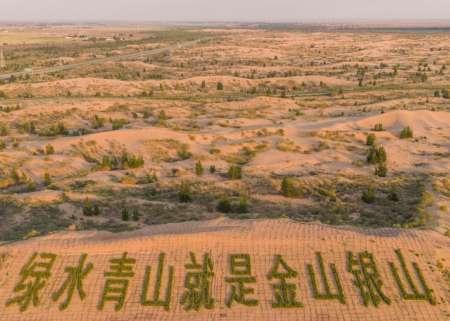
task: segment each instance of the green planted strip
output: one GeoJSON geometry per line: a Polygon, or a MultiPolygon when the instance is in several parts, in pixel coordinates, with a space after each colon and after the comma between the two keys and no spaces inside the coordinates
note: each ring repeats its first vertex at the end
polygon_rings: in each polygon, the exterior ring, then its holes
{"type": "Polygon", "coordinates": [[[225,280],[230,285],[231,289],[230,294],[225,302],[226,306],[230,308],[234,302],[247,306],[258,306],[258,300],[251,298],[249,298],[246,296],[254,294],[254,289],[248,286],[248,284],[256,283],[256,278],[252,275],[251,271],[252,271],[250,255],[246,254],[233,254],[229,256],[230,277],[226,277],[225,280]]]}
{"type": "Polygon", "coordinates": [[[195,310],[199,312],[202,307],[206,309],[213,309],[215,304],[215,300],[212,296],[212,279],[214,275],[214,265],[209,253],[205,253],[203,256],[203,261],[201,264],[197,262],[196,255],[191,251],[189,255],[191,261],[185,265],[186,270],[187,270],[184,283],[185,290],[181,299],[181,303],[185,311],[195,310]]]}
{"type": "Polygon", "coordinates": [[[353,283],[358,289],[363,300],[363,304],[367,306],[371,303],[377,308],[382,301],[389,305],[391,301],[384,293],[382,290],[383,282],[377,268],[373,254],[366,251],[364,252],[360,252],[356,257],[352,252],[348,252],[347,254],[348,272],[352,273],[354,277],[353,283]]]}
{"type": "Polygon", "coordinates": [[[432,305],[436,305],[436,300],[433,293],[433,290],[429,288],[417,263],[413,261],[412,265],[415,271],[418,280],[419,280],[422,290],[420,293],[414,282],[400,249],[396,249],[395,252],[398,260],[400,264],[400,267],[407,282],[409,288],[411,292],[407,291],[402,280],[401,281],[399,270],[393,262],[389,262],[390,268],[400,292],[401,297],[406,300],[426,300],[432,305]]]}
{"type": "Polygon", "coordinates": [[[329,265],[330,269],[332,273],[336,288],[336,292],[334,293],[331,291],[329,282],[327,276],[322,256],[320,252],[316,252],[316,257],[318,262],[319,270],[324,290],[325,291],[321,293],[319,289],[319,285],[317,283],[316,275],[312,264],[308,264],[307,268],[310,279],[311,284],[314,298],[324,300],[332,300],[336,299],[343,304],[345,304],[345,298],[342,287],[341,283],[335,264],[331,263],[329,265]]]}
{"type": "Polygon", "coordinates": [[[13,290],[17,295],[6,302],[6,306],[9,306],[13,304],[18,304],[20,311],[23,312],[29,308],[31,304],[36,308],[40,303],[40,295],[42,290],[46,285],[48,280],[51,276],[51,270],[58,255],[51,253],[40,253],[34,252],[27,262],[22,268],[20,272],[20,279],[13,290]]]}
{"type": "Polygon", "coordinates": [[[276,283],[272,283],[272,287],[274,294],[274,300],[272,303],[272,308],[296,308],[303,307],[303,304],[296,299],[297,293],[297,282],[288,282],[288,280],[298,277],[298,272],[292,269],[284,260],[281,255],[275,255],[273,265],[270,271],[267,275],[267,279],[270,281],[272,280],[276,280],[276,283]]]}
{"type": "Polygon", "coordinates": [[[66,299],[59,305],[59,309],[63,310],[67,309],[71,302],[76,290],[81,300],[85,300],[86,294],[83,288],[83,282],[84,280],[93,268],[93,264],[89,263],[85,266],[87,254],[82,254],[76,267],[66,267],[64,271],[68,274],[66,279],[58,291],[54,292],[52,296],[53,301],[59,300],[62,295],[67,292],[66,299]]]}
{"type": "Polygon", "coordinates": [[[147,265],[145,272],[143,284],[143,289],[141,295],[141,304],[145,306],[159,306],[163,307],[167,312],[170,308],[171,299],[174,280],[174,267],[169,265],[169,272],[167,284],[165,290],[165,296],[164,300],[160,300],[161,293],[161,289],[163,276],[165,253],[160,253],[158,260],[158,265],[154,290],[153,297],[150,301],[147,297],[147,294],[149,289],[149,285],[151,272],[151,267],[147,265]]]}
{"type": "Polygon", "coordinates": [[[110,259],[110,271],[104,273],[105,277],[107,277],[100,301],[97,308],[102,311],[106,303],[107,302],[111,301],[115,302],[115,311],[119,311],[123,308],[129,285],[129,278],[134,277],[133,267],[136,259],[128,257],[128,253],[124,252],[120,258],[116,258],[110,259]]]}

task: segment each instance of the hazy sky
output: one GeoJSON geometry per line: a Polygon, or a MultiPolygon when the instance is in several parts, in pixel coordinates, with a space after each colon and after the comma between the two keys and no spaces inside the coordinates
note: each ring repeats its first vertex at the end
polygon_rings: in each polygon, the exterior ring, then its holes
{"type": "Polygon", "coordinates": [[[282,21],[302,21],[340,19],[441,19],[450,20],[450,0],[0,0],[0,21],[29,21],[48,20],[52,21],[67,20],[76,21],[99,20],[154,21],[282,21]]]}

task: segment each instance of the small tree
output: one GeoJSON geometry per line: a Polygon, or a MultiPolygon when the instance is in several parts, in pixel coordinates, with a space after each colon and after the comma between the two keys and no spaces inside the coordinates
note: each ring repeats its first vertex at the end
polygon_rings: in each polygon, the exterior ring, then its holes
{"type": "Polygon", "coordinates": [[[202,176],[204,172],[204,169],[202,164],[199,160],[195,165],[195,172],[197,176],[202,176]]]}
{"type": "Polygon", "coordinates": [[[413,137],[413,133],[412,129],[408,126],[404,128],[403,129],[400,134],[400,139],[406,139],[411,138],[413,137]]]}
{"type": "Polygon", "coordinates": [[[373,146],[374,145],[376,140],[376,136],[374,134],[370,133],[366,138],[366,145],[371,146],[373,146]]]}
{"type": "Polygon", "coordinates": [[[223,83],[219,82],[217,84],[217,90],[221,91],[222,89],[223,91],[224,87],[223,83]]]}
{"type": "Polygon", "coordinates": [[[216,172],[216,168],[215,165],[210,165],[209,170],[210,173],[212,174],[216,172]]]}
{"type": "Polygon", "coordinates": [[[240,179],[242,178],[242,171],[241,167],[240,167],[236,165],[231,165],[228,171],[228,177],[233,180],[240,179]]]}

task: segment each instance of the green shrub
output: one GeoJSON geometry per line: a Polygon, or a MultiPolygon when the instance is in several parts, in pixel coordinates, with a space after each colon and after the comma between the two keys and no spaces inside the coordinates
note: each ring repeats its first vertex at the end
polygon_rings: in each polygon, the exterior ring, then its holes
{"type": "Polygon", "coordinates": [[[127,208],[123,208],[121,212],[121,219],[124,221],[129,221],[130,217],[130,216],[129,212],[127,208]]]}
{"type": "Polygon", "coordinates": [[[199,176],[203,175],[204,171],[204,169],[201,162],[199,160],[195,165],[195,172],[197,176],[199,176]]]}
{"type": "Polygon", "coordinates": [[[217,84],[217,90],[221,90],[220,91],[224,89],[224,87],[223,83],[219,82],[217,84]]]}
{"type": "Polygon", "coordinates": [[[185,145],[184,145],[179,149],[178,149],[177,153],[178,157],[182,160],[184,160],[188,159],[192,157],[192,153],[190,152],[189,151],[187,146],[185,145]]]}
{"type": "Polygon", "coordinates": [[[373,134],[371,133],[367,135],[366,141],[366,145],[371,146],[373,146],[374,145],[376,140],[376,136],[373,134]]]}
{"type": "Polygon", "coordinates": [[[135,209],[133,209],[132,213],[132,217],[133,221],[139,221],[140,215],[139,211],[136,207],[135,209]]]}
{"type": "Polygon", "coordinates": [[[406,139],[411,138],[413,137],[413,133],[412,129],[408,126],[404,128],[403,129],[400,134],[400,138],[402,139],[406,139]]]}
{"type": "Polygon", "coordinates": [[[248,213],[249,211],[249,206],[247,197],[243,196],[242,195],[239,199],[239,201],[236,207],[236,212],[239,213],[248,213]]]}
{"type": "Polygon", "coordinates": [[[100,210],[98,206],[88,199],[85,199],[84,203],[83,204],[83,215],[88,216],[97,216],[100,214],[100,210]]]}
{"type": "Polygon", "coordinates": [[[126,164],[126,167],[133,169],[134,168],[138,168],[143,166],[144,164],[144,160],[142,156],[140,155],[126,154],[126,159],[124,160],[124,164],[126,164]]]}
{"type": "Polygon", "coordinates": [[[220,199],[216,207],[217,211],[223,213],[230,213],[232,210],[231,204],[230,200],[226,197],[220,199]]]}
{"type": "Polygon", "coordinates": [[[0,136],[7,136],[9,132],[7,127],[5,126],[7,125],[1,124],[0,125],[0,136]]]}
{"type": "Polygon", "coordinates": [[[370,164],[376,164],[383,163],[387,161],[387,154],[383,146],[378,146],[380,147],[375,146],[371,146],[368,152],[367,158],[367,162],[370,164]]]}
{"type": "Polygon", "coordinates": [[[178,195],[179,201],[183,203],[187,203],[192,201],[192,193],[190,185],[188,182],[182,182],[179,188],[178,195]]]}
{"type": "Polygon", "coordinates": [[[377,124],[375,124],[373,130],[376,131],[384,131],[383,124],[379,123],[377,124]]]}
{"type": "Polygon", "coordinates": [[[241,179],[242,177],[242,171],[241,167],[240,167],[236,165],[231,165],[228,171],[228,177],[233,180],[241,179]]]}
{"type": "Polygon", "coordinates": [[[50,175],[48,172],[45,172],[44,175],[44,184],[45,186],[49,186],[52,182],[50,175]]]}
{"type": "Polygon", "coordinates": [[[6,142],[2,140],[0,140],[0,151],[6,148],[6,142]]]}
{"type": "Polygon", "coordinates": [[[398,194],[395,189],[391,189],[389,192],[388,197],[387,196],[388,200],[395,202],[398,202],[399,201],[399,197],[398,194]]]}
{"type": "Polygon", "coordinates": [[[364,202],[370,204],[375,202],[375,192],[373,188],[372,187],[368,187],[367,190],[363,191],[362,197],[361,197],[364,202]]]}
{"type": "Polygon", "coordinates": [[[47,144],[45,147],[45,153],[46,155],[50,155],[55,153],[54,147],[50,144],[47,144]]]}
{"type": "Polygon", "coordinates": [[[157,125],[162,126],[167,126],[167,122],[168,118],[164,110],[161,110],[158,114],[156,118],[156,121],[157,125]]]}
{"type": "Polygon", "coordinates": [[[98,129],[103,127],[104,125],[105,120],[97,115],[95,115],[91,122],[91,127],[94,129],[98,129]]]}
{"type": "Polygon", "coordinates": [[[150,184],[154,183],[158,181],[158,178],[155,172],[153,171],[149,173],[146,173],[143,177],[138,179],[138,184],[150,184]]]}
{"type": "Polygon", "coordinates": [[[32,180],[28,180],[26,183],[26,190],[27,192],[31,192],[36,191],[37,187],[35,182],[32,180]]]}
{"type": "Polygon", "coordinates": [[[450,99],[450,95],[448,90],[444,89],[440,92],[442,93],[442,97],[446,99],[450,99]]]}
{"type": "Polygon", "coordinates": [[[380,177],[386,177],[387,175],[388,170],[386,164],[387,163],[381,162],[383,163],[378,163],[375,168],[375,175],[379,176],[380,177]]]}
{"type": "Polygon", "coordinates": [[[34,134],[36,133],[36,129],[35,122],[31,121],[27,122],[25,122],[19,125],[19,130],[25,132],[29,134],[34,134]]]}
{"type": "Polygon", "coordinates": [[[293,178],[288,177],[284,177],[281,184],[281,194],[286,197],[298,197],[302,195],[301,190],[297,185],[297,181],[293,178]]]}
{"type": "Polygon", "coordinates": [[[128,124],[129,122],[127,120],[121,119],[113,119],[115,120],[111,120],[112,128],[112,130],[118,130],[124,127],[124,125],[128,124]]]}
{"type": "Polygon", "coordinates": [[[215,165],[211,165],[209,168],[209,172],[212,174],[216,172],[216,168],[215,165]]]}
{"type": "Polygon", "coordinates": [[[39,134],[41,136],[49,136],[68,135],[68,133],[69,133],[64,124],[65,123],[59,122],[56,124],[54,124],[40,131],[39,134]]]}
{"type": "Polygon", "coordinates": [[[121,170],[129,168],[133,169],[141,167],[144,165],[144,160],[142,156],[138,155],[131,154],[125,151],[120,155],[104,155],[102,159],[101,167],[111,170],[121,170]]]}

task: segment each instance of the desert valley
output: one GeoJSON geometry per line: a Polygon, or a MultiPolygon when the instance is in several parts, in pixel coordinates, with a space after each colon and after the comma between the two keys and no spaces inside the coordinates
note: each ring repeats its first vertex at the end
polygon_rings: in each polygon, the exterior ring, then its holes
{"type": "Polygon", "coordinates": [[[202,26],[96,25],[13,25],[0,27],[0,219],[0,320],[262,320],[405,320],[450,321],[450,37],[446,30],[337,28],[327,26],[253,25],[202,26]],[[63,306],[64,280],[78,261],[78,283],[84,280],[85,298],[76,290],[63,306]],[[122,274],[119,288],[104,283],[122,274]],[[200,271],[188,277],[190,268],[200,271]]]}

